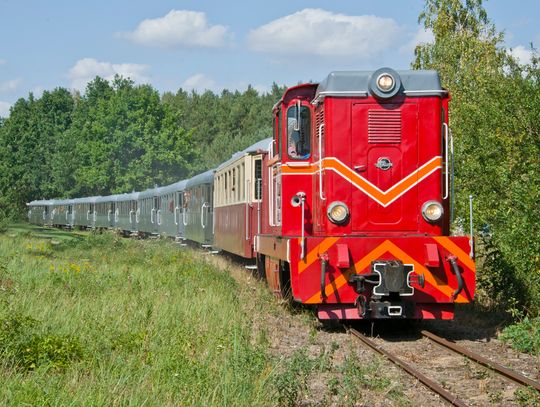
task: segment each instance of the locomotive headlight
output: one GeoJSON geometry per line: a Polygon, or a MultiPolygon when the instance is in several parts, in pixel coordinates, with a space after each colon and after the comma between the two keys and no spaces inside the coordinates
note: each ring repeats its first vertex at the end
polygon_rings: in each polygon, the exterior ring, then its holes
{"type": "Polygon", "coordinates": [[[349,210],[346,204],[342,202],[338,201],[333,201],[328,207],[327,211],[327,215],[330,221],[336,224],[343,224],[348,220],[349,216],[349,210]]]}
{"type": "Polygon", "coordinates": [[[395,83],[394,79],[390,74],[386,73],[380,75],[377,79],[377,85],[380,90],[384,92],[388,92],[392,90],[394,87],[395,83]]]}
{"type": "Polygon", "coordinates": [[[425,220],[429,222],[435,222],[441,219],[444,213],[442,205],[438,202],[434,201],[428,201],[423,204],[422,209],[422,214],[425,220]]]}

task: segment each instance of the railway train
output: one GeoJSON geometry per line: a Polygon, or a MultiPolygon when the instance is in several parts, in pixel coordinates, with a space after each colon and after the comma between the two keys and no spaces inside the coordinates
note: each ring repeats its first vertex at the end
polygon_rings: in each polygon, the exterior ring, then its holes
{"type": "Polygon", "coordinates": [[[289,296],[295,301],[316,306],[319,319],[453,319],[455,304],[473,302],[475,289],[475,266],[472,236],[450,236],[451,195],[453,178],[451,138],[448,123],[448,95],[435,71],[380,69],[372,71],[333,71],[321,83],[308,83],[288,88],[273,108],[273,135],[237,153],[216,168],[174,184],[133,193],[62,200],[34,201],[28,204],[28,217],[33,223],[64,227],[117,228],[129,234],[161,235],[189,241],[249,259],[277,296],[289,296]]]}

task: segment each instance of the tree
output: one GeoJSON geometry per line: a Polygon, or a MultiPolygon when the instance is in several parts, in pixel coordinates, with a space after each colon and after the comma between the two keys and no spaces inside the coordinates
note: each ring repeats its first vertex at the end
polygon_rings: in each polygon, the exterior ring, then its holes
{"type": "Polygon", "coordinates": [[[466,218],[467,194],[474,194],[476,223],[484,230],[481,247],[484,267],[478,272],[479,282],[487,297],[508,301],[519,300],[523,306],[534,312],[540,310],[540,213],[536,204],[540,198],[540,122],[538,118],[540,82],[537,58],[528,66],[522,66],[515,61],[504,47],[503,36],[489,20],[481,0],[427,0],[419,19],[426,29],[432,30],[436,41],[416,47],[414,69],[435,69],[440,73],[443,84],[452,94],[450,121],[456,147],[456,179],[458,220],[466,218]]]}

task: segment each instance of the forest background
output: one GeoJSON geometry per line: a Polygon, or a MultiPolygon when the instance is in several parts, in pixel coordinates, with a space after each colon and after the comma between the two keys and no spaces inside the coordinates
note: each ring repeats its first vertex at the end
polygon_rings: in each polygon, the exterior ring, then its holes
{"type": "MultiPolygon", "coordinates": [[[[6,119],[0,118],[0,218],[3,222],[24,216],[26,202],[43,198],[62,198],[120,193],[172,183],[213,167],[229,158],[232,153],[272,134],[271,110],[285,89],[274,84],[270,93],[260,94],[250,86],[245,92],[223,90],[222,94],[179,91],[161,94],[150,85],[136,85],[129,79],[116,77],[111,83],[96,76],[83,94],[63,88],[45,91],[39,99],[30,94],[15,103],[6,119]]],[[[529,64],[519,64],[503,45],[504,36],[489,19],[480,0],[427,0],[418,21],[434,33],[434,42],[417,46],[413,69],[435,69],[440,73],[443,85],[451,92],[450,123],[454,138],[456,189],[456,229],[466,230],[468,219],[468,196],[473,194],[478,253],[479,303],[483,306],[508,310],[518,315],[538,315],[540,304],[540,68],[536,52],[529,64]]]]}

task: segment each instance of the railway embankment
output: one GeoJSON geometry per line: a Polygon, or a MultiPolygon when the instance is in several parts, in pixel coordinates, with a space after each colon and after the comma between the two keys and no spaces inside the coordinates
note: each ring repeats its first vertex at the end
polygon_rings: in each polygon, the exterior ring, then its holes
{"type": "MultiPolygon", "coordinates": [[[[239,264],[224,256],[215,256],[167,241],[127,239],[108,233],[70,232],[18,225],[0,234],[0,405],[65,405],[72,404],[89,405],[371,405],[445,405],[443,400],[395,366],[353,341],[339,325],[323,327],[309,310],[293,307],[274,298],[259,281],[239,264]]],[[[458,328],[432,327],[481,353],[487,351],[512,367],[534,375],[534,356],[508,350],[491,329],[465,335],[461,329],[473,320],[459,319],[458,328]]],[[[412,343],[408,335],[379,336],[380,346],[393,346],[412,362],[431,359],[438,363],[425,372],[438,372],[449,386],[462,379],[453,378],[454,369],[444,365],[444,354],[435,346],[426,346],[421,338],[412,343]]],[[[494,376],[476,367],[468,374],[490,393],[474,399],[478,405],[504,403],[527,405],[538,400],[533,392],[498,390],[494,376]]],[[[466,361],[454,362],[466,368],[466,361]]]]}

